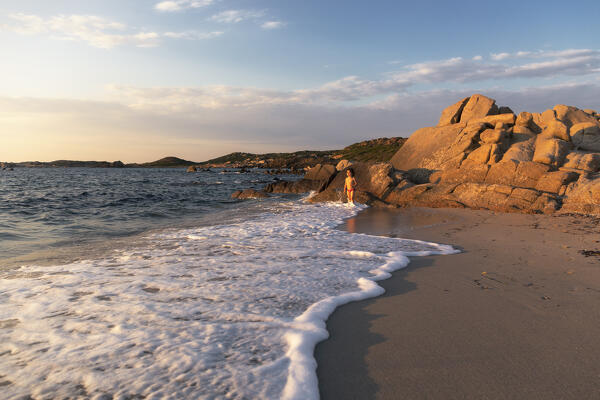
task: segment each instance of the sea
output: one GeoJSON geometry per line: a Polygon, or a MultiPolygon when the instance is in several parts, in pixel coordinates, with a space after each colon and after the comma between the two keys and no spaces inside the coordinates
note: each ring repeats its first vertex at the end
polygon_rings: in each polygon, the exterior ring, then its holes
{"type": "MultiPolygon", "coordinates": [[[[409,263],[409,257],[456,252],[451,246],[406,239],[352,233],[336,228],[366,207],[340,203],[308,203],[308,195],[275,195],[266,199],[239,201],[229,197],[235,189],[260,188],[276,179],[258,168],[247,173],[221,169],[192,173],[179,169],[17,168],[13,171],[0,171],[0,399],[319,399],[314,346],[328,337],[325,321],[338,305],[383,294],[378,282],[409,263]]],[[[291,174],[280,179],[299,179],[291,174]]]]}

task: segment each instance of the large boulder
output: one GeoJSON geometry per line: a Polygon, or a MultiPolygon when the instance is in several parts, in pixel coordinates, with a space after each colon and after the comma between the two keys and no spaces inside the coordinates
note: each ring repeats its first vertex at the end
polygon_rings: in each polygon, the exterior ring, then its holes
{"type": "Polygon", "coordinates": [[[321,181],[302,179],[298,181],[287,181],[281,180],[271,183],[267,184],[263,191],[267,193],[282,193],[297,194],[306,193],[314,191],[318,191],[322,185],[321,181]]]}
{"type": "Polygon", "coordinates": [[[508,133],[504,131],[500,130],[492,129],[487,129],[480,134],[480,138],[483,143],[490,144],[497,144],[507,142],[508,138],[508,133]]]}
{"type": "Polygon", "coordinates": [[[560,200],[554,195],[540,192],[536,190],[523,188],[516,188],[507,185],[465,182],[463,183],[448,183],[415,185],[403,190],[394,190],[387,196],[386,201],[399,206],[451,207],[465,207],[477,209],[485,209],[512,212],[547,213],[553,213],[559,206],[560,200]]]}
{"type": "Polygon", "coordinates": [[[336,173],[336,167],[332,165],[328,164],[318,164],[311,168],[307,171],[303,179],[319,181],[327,180],[336,173]]]}
{"type": "Polygon", "coordinates": [[[470,97],[467,97],[452,105],[443,110],[439,121],[438,126],[443,126],[458,123],[460,120],[462,112],[470,97]]]}
{"type": "Polygon", "coordinates": [[[594,116],[587,113],[586,112],[575,107],[563,105],[556,105],[553,109],[555,113],[557,119],[563,121],[566,125],[570,127],[573,125],[584,122],[590,122],[594,123],[598,121],[594,117],[594,116]]]}
{"type": "MultiPolygon", "coordinates": [[[[517,117],[515,122],[515,126],[520,126],[528,129],[535,133],[541,132],[540,126],[535,122],[533,114],[525,111],[520,113],[517,117]]],[[[538,120],[539,123],[539,117],[538,120]]]]}
{"type": "MultiPolygon", "coordinates": [[[[410,136],[406,142],[392,158],[391,162],[394,168],[407,171],[414,170],[434,171],[439,169],[458,168],[464,160],[480,147],[479,141],[481,132],[491,128],[507,128],[514,124],[516,117],[513,113],[498,114],[498,109],[494,100],[479,94],[475,94],[459,102],[444,110],[439,126],[419,129],[410,136]]],[[[488,146],[474,154],[471,159],[478,163],[497,162],[501,157],[506,145],[503,141],[502,146],[488,146]]]]}
{"type": "Polygon", "coordinates": [[[509,161],[511,160],[520,162],[525,161],[532,161],[535,147],[535,138],[530,138],[530,139],[518,142],[512,144],[504,154],[502,161],[509,161]]]}
{"type": "Polygon", "coordinates": [[[566,198],[563,203],[563,207],[561,208],[561,212],[571,213],[600,214],[600,177],[596,175],[592,177],[588,176],[582,175],[576,183],[570,185],[566,192],[566,198]]]}
{"type": "Polygon", "coordinates": [[[479,94],[475,94],[470,97],[468,101],[463,108],[462,113],[460,118],[460,122],[467,122],[472,119],[480,118],[485,117],[489,115],[494,115],[498,114],[499,109],[494,100],[485,96],[479,94]]]}
{"type": "Polygon", "coordinates": [[[231,198],[236,199],[255,199],[266,198],[270,196],[266,193],[262,191],[258,191],[254,189],[246,189],[244,190],[239,190],[232,193],[231,198]]]}
{"type": "Polygon", "coordinates": [[[301,180],[292,182],[286,181],[278,181],[268,184],[264,189],[265,192],[270,193],[289,193],[293,194],[306,193],[314,191],[322,191],[331,181],[335,177],[337,173],[335,166],[328,164],[318,164],[307,171],[305,175],[301,180]]]}
{"type": "Polygon", "coordinates": [[[528,162],[519,162],[515,172],[513,181],[511,183],[512,185],[517,187],[534,188],[540,178],[545,174],[551,170],[551,166],[547,165],[530,161],[528,162]]]}
{"type": "Polygon", "coordinates": [[[596,121],[597,122],[585,122],[574,124],[571,128],[571,136],[573,144],[577,149],[600,152],[600,123],[596,121]]]}
{"type": "Polygon", "coordinates": [[[533,161],[539,163],[550,165],[556,167],[562,166],[565,156],[572,148],[571,144],[563,140],[559,139],[540,135],[537,138],[535,144],[535,151],[533,157],[533,161]]]}
{"type": "Polygon", "coordinates": [[[515,114],[511,113],[504,113],[502,114],[490,115],[480,118],[474,118],[467,121],[467,124],[480,123],[486,123],[492,125],[490,126],[495,126],[500,123],[509,126],[514,125],[516,118],[515,114]]]}
{"type": "Polygon", "coordinates": [[[430,176],[430,183],[454,183],[471,182],[480,183],[484,182],[488,173],[490,166],[486,164],[479,164],[466,162],[461,165],[461,168],[452,169],[448,169],[441,171],[437,171],[430,176]]]}
{"type": "MultiPolygon", "coordinates": [[[[370,204],[375,198],[384,199],[389,191],[391,191],[403,176],[394,174],[394,169],[390,163],[382,163],[372,164],[356,162],[351,167],[354,172],[357,183],[355,198],[355,202],[370,204]]],[[[346,170],[343,170],[330,182],[324,190],[312,197],[311,201],[315,202],[324,201],[343,201],[343,191],[346,175],[346,170]]]]}
{"type": "Polygon", "coordinates": [[[336,168],[337,171],[341,171],[351,166],[352,164],[353,163],[348,160],[344,159],[340,161],[337,163],[336,168]]]}
{"type": "MultiPolygon", "coordinates": [[[[404,144],[392,158],[390,162],[397,169],[407,171],[413,169],[421,168],[433,170],[438,169],[446,161],[463,153],[457,148],[453,148],[454,143],[460,138],[460,134],[467,125],[463,123],[456,124],[440,127],[432,127],[422,128],[413,133],[404,144]]],[[[463,140],[464,144],[461,148],[470,146],[475,133],[472,138],[463,140]]]]}
{"type": "Polygon", "coordinates": [[[597,172],[600,168],[600,153],[593,153],[578,151],[572,151],[566,155],[565,160],[563,167],[567,169],[578,170],[589,172],[597,172]]]}
{"type": "Polygon", "coordinates": [[[547,122],[545,127],[543,129],[541,135],[547,138],[555,138],[563,140],[567,142],[571,140],[569,133],[569,127],[561,121],[555,119],[547,122]]]}
{"type": "Polygon", "coordinates": [[[480,164],[493,164],[497,162],[501,159],[502,153],[502,147],[498,144],[489,144],[485,143],[473,151],[469,153],[465,161],[465,162],[469,163],[480,164]]]}
{"type": "Polygon", "coordinates": [[[579,178],[579,174],[575,172],[565,171],[553,171],[545,174],[539,179],[536,185],[536,189],[539,191],[548,192],[558,194],[564,193],[568,184],[575,181],[579,178]]]}

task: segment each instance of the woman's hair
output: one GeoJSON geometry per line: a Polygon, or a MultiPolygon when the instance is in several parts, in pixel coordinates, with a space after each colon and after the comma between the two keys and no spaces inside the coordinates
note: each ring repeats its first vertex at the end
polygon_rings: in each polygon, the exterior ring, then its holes
{"type": "Polygon", "coordinates": [[[350,176],[353,177],[355,176],[354,170],[352,168],[348,168],[348,170],[346,171],[350,172],[350,176]]]}

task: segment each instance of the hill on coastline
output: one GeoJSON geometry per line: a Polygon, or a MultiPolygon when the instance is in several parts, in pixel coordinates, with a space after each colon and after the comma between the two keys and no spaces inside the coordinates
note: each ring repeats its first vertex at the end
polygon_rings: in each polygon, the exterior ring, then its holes
{"type": "Polygon", "coordinates": [[[142,163],[144,164],[139,164],[139,167],[173,167],[188,166],[196,164],[196,163],[173,156],[169,156],[152,162],[142,163]]]}
{"type": "Polygon", "coordinates": [[[407,139],[399,137],[381,138],[368,140],[352,144],[340,150],[313,151],[307,150],[288,153],[273,153],[259,154],[236,152],[196,164],[200,167],[243,167],[250,168],[254,167],[302,169],[319,164],[335,163],[339,160],[344,159],[366,162],[388,162],[407,139]]]}

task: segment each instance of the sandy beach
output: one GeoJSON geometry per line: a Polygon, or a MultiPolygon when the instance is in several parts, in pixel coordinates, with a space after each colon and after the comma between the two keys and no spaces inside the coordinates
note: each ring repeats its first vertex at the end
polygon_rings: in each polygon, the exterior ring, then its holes
{"type": "Polygon", "coordinates": [[[462,250],[461,254],[413,258],[406,269],[395,272],[393,278],[379,283],[387,290],[381,297],[339,307],[328,321],[329,339],[319,344],[316,351],[320,392],[323,399],[597,399],[600,395],[600,257],[592,251],[600,250],[599,218],[494,213],[486,211],[412,208],[397,210],[370,209],[347,221],[342,228],[353,232],[386,235],[450,244],[462,250]]]}

